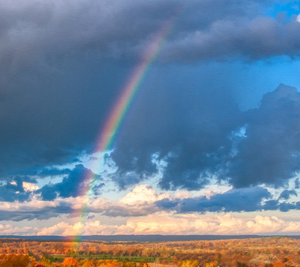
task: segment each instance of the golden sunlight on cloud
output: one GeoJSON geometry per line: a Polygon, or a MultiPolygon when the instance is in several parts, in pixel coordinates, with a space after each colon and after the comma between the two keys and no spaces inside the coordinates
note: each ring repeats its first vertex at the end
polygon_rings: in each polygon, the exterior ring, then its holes
{"type": "Polygon", "coordinates": [[[127,195],[120,199],[121,204],[122,203],[131,205],[143,202],[153,202],[166,198],[170,198],[170,194],[168,193],[157,194],[153,188],[148,185],[139,185],[132,190],[132,192],[129,192],[127,195]]]}
{"type": "Polygon", "coordinates": [[[23,182],[23,187],[25,191],[34,191],[40,189],[36,184],[25,182],[23,182]]]}

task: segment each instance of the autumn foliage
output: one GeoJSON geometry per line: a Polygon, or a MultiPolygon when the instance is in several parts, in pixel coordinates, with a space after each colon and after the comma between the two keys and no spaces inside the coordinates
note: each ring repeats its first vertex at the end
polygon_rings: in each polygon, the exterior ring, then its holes
{"type": "Polygon", "coordinates": [[[9,254],[7,255],[3,254],[1,255],[0,256],[1,260],[0,261],[0,266],[3,267],[26,267],[29,265],[30,259],[28,255],[21,255],[9,254]]]}
{"type": "Polygon", "coordinates": [[[63,241],[51,242],[28,241],[13,239],[1,239],[0,244],[0,267],[215,267],[219,266],[224,267],[275,267],[300,266],[300,240],[283,237],[271,237],[267,238],[253,238],[243,239],[190,241],[168,242],[147,242],[143,243],[123,242],[105,242],[101,241],[85,242],[80,243],[63,241]]]}
{"type": "Polygon", "coordinates": [[[78,266],[78,261],[74,259],[71,257],[67,257],[63,260],[62,265],[65,266],[78,266]]]}

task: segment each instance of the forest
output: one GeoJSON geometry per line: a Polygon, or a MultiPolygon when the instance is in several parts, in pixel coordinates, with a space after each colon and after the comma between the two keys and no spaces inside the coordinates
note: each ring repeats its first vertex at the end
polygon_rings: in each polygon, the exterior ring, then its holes
{"type": "Polygon", "coordinates": [[[0,239],[0,267],[198,267],[227,266],[236,266],[240,267],[253,266],[261,267],[300,266],[300,240],[287,237],[265,237],[257,238],[204,241],[156,242],[106,242],[102,241],[76,242],[67,240],[53,241],[31,241],[24,239],[4,238],[0,239]]]}

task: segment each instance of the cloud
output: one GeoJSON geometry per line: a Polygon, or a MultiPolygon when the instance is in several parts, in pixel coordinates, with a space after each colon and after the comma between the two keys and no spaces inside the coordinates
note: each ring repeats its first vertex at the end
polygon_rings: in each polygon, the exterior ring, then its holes
{"type": "Polygon", "coordinates": [[[47,168],[42,168],[42,169],[37,171],[36,173],[30,175],[35,175],[39,177],[39,178],[51,176],[59,176],[63,175],[68,174],[72,171],[71,170],[66,168],[64,169],[60,169],[51,167],[53,168],[45,167],[47,168]]]}
{"type": "Polygon", "coordinates": [[[287,55],[291,57],[299,57],[300,40],[298,36],[300,30],[300,26],[297,20],[293,19],[286,24],[279,20],[270,17],[258,16],[250,19],[238,17],[231,19],[220,19],[215,21],[207,28],[203,30],[195,30],[187,33],[180,39],[174,41],[168,48],[167,56],[170,60],[175,59],[185,61],[220,59],[227,60],[231,58],[244,58],[252,60],[263,59],[275,56],[287,55]]]}
{"type": "MultiPolygon", "coordinates": [[[[30,198],[23,202],[17,201],[10,202],[6,201],[0,201],[0,220],[10,220],[14,221],[31,220],[35,219],[40,220],[44,220],[65,214],[71,217],[83,216],[82,212],[85,206],[87,206],[90,213],[99,214],[116,217],[117,216],[121,216],[125,217],[130,216],[141,216],[159,211],[158,207],[154,204],[156,201],[170,195],[165,193],[157,194],[150,186],[144,185],[146,186],[139,186],[131,193],[129,193],[119,201],[113,201],[100,196],[91,198],[85,195],[83,196],[70,197],[65,197],[65,195],[56,197],[50,200],[45,200],[42,194],[47,194],[48,192],[38,190],[38,194],[32,194],[30,198]],[[148,195],[145,199],[144,194],[148,195]]],[[[62,184],[58,184],[58,188],[61,188],[62,184]]]]}
{"type": "MultiPolygon", "coordinates": [[[[153,188],[148,185],[139,185],[126,195],[117,201],[108,199],[100,196],[91,198],[85,195],[74,197],[58,197],[51,201],[42,201],[40,195],[33,194],[29,200],[22,202],[17,201],[11,202],[0,202],[0,221],[10,220],[14,221],[31,220],[35,219],[40,220],[44,220],[65,215],[69,218],[78,218],[85,215],[91,219],[98,215],[112,217],[127,218],[142,217],[161,212],[171,212],[175,215],[180,216],[184,214],[206,214],[210,212],[220,213],[227,212],[241,212],[276,211],[286,212],[290,210],[300,210],[300,202],[289,201],[281,197],[277,199],[265,188],[256,187],[240,189],[231,189],[222,193],[209,190],[202,190],[201,195],[193,196],[187,191],[179,191],[175,194],[171,194],[166,192],[157,193],[153,188]],[[87,214],[85,214],[86,207],[88,207],[87,214]]],[[[286,196],[286,191],[283,191],[281,195],[286,196]]],[[[289,196],[295,193],[288,191],[289,196]]]]}
{"type": "Polygon", "coordinates": [[[46,207],[40,210],[38,209],[32,209],[21,211],[23,210],[13,211],[1,211],[0,220],[3,221],[15,221],[17,222],[25,220],[30,221],[35,219],[40,221],[43,220],[47,220],[51,218],[59,217],[60,215],[67,214],[72,214],[72,212],[74,212],[70,207],[70,205],[64,205],[63,203],[58,207],[46,207]]]}
{"type": "MultiPolygon", "coordinates": [[[[2,130],[0,134],[0,179],[6,181],[17,175],[48,176],[69,174],[70,170],[58,170],[55,166],[77,161],[80,155],[93,151],[101,130],[124,82],[155,35],[167,21],[177,16],[172,32],[166,41],[160,59],[167,65],[179,61],[184,62],[242,57],[254,60],[282,54],[297,56],[299,43],[298,37],[299,25],[294,17],[284,24],[279,20],[263,16],[262,10],[275,1],[193,1],[173,1],[169,0],[137,1],[66,1],[60,2],[49,0],[41,2],[35,1],[10,3],[0,0],[1,34],[0,49],[1,68],[3,74],[0,80],[0,126],[2,130]]],[[[232,161],[231,170],[226,173],[232,145],[229,135],[251,121],[244,119],[234,98],[227,87],[210,88],[211,81],[206,85],[192,86],[188,83],[179,85],[175,83],[160,86],[152,85],[135,106],[133,114],[129,114],[112,156],[119,170],[111,177],[122,190],[157,174],[159,166],[153,162],[153,155],[158,155],[159,161],[165,162],[163,176],[159,183],[162,189],[200,189],[209,183],[214,174],[222,180],[227,173],[235,187],[249,186],[249,177],[239,179],[243,163],[237,158],[232,161]]],[[[49,185],[40,190],[45,199],[54,199],[57,194],[75,196],[74,192],[62,191],[64,185],[54,187],[49,185]]],[[[291,174],[287,173],[268,174],[271,183],[291,174]]],[[[248,141],[240,141],[239,156],[245,154],[243,147],[252,138],[249,134],[248,141]]],[[[258,175],[254,177],[253,186],[266,181],[258,175]]],[[[213,73],[213,80],[218,73],[213,73]]]]}
{"type": "MultiPolygon", "coordinates": [[[[210,58],[218,57],[220,53],[234,52],[236,43],[251,34],[259,40],[265,38],[261,33],[259,27],[253,30],[246,26],[252,18],[261,14],[261,9],[274,1],[246,1],[240,2],[228,1],[225,5],[224,1],[219,0],[212,3],[206,0],[199,1],[191,0],[187,2],[166,0],[160,1],[156,0],[151,2],[143,0],[137,3],[131,0],[124,2],[119,0],[112,3],[107,0],[103,0],[96,2],[90,0],[73,2],[69,1],[60,2],[48,0],[41,3],[36,0],[24,3],[8,3],[1,1],[0,6],[2,21],[0,31],[2,38],[0,44],[2,51],[0,58],[8,65],[9,69],[14,69],[30,62],[35,62],[44,67],[58,60],[59,55],[63,57],[69,54],[81,52],[100,54],[102,58],[118,59],[123,57],[127,58],[139,55],[147,42],[161,29],[163,24],[172,18],[176,17],[175,30],[170,41],[172,59],[185,58],[195,56],[196,60],[201,59],[206,53],[210,58]],[[220,30],[225,28],[227,37],[222,47],[216,48],[218,43],[225,40],[220,40],[220,32],[214,29],[219,24],[225,24],[220,30]],[[204,38],[193,38],[203,32],[209,32],[210,38],[206,38],[209,44],[213,43],[213,48],[199,44],[199,40],[204,38]],[[246,33],[242,32],[234,27],[228,29],[228,24],[240,24],[241,18],[245,18],[243,28],[247,29],[246,33]],[[204,51],[199,54],[200,49],[204,51]]],[[[268,36],[272,35],[273,28],[268,25],[263,28],[268,36]]],[[[250,50],[254,50],[257,43],[254,41],[248,45],[250,50]]],[[[275,40],[277,44],[282,40],[275,40]]],[[[247,46],[245,41],[242,45],[247,46]]]]}
{"type": "Polygon", "coordinates": [[[62,222],[50,227],[41,229],[38,233],[37,231],[37,235],[77,235],[81,233],[83,226],[84,225],[80,222],[77,223],[72,226],[67,223],[63,222],[62,222]]]}
{"type": "Polygon", "coordinates": [[[211,178],[210,174],[219,170],[223,163],[224,156],[231,151],[231,142],[228,137],[234,129],[238,128],[241,123],[241,114],[230,92],[226,90],[208,88],[192,88],[185,90],[174,88],[173,92],[159,88],[146,92],[135,107],[136,112],[130,115],[130,120],[126,120],[126,128],[122,129],[122,135],[118,136],[115,150],[111,153],[111,157],[118,167],[118,171],[110,177],[123,189],[146,179],[150,176],[156,174],[161,170],[162,178],[159,183],[162,189],[172,189],[181,188],[197,190],[208,184],[211,178]]]}
{"type": "MultiPolygon", "coordinates": [[[[99,175],[94,174],[91,170],[85,168],[82,164],[78,164],[69,174],[68,176],[63,178],[62,182],[43,186],[43,187],[35,192],[40,193],[43,200],[51,201],[58,197],[65,198],[72,197],[76,197],[86,193],[87,189],[85,188],[90,188],[88,184],[92,181],[86,181],[86,177],[94,177],[99,179],[99,175]]],[[[104,185],[102,182],[102,186],[104,185]]]]}
{"type": "Polygon", "coordinates": [[[13,181],[0,184],[0,201],[7,201],[12,202],[16,201],[23,202],[29,200],[32,195],[32,192],[37,190],[40,188],[33,183],[26,182],[25,183],[21,177],[15,177],[13,181]]]}
{"type": "Polygon", "coordinates": [[[178,213],[186,213],[199,212],[203,213],[208,212],[237,212],[246,211],[244,212],[260,211],[264,209],[263,200],[269,200],[272,196],[267,189],[260,188],[256,188],[238,189],[233,189],[226,192],[222,194],[213,195],[208,198],[207,196],[203,196],[191,198],[179,199],[164,199],[156,202],[156,206],[157,205],[162,208],[175,211],[178,213]]]}
{"type": "Polygon", "coordinates": [[[29,235],[36,234],[36,233],[32,227],[14,227],[10,225],[4,225],[0,224],[0,234],[3,235],[25,235],[23,236],[29,235]]]}
{"type": "Polygon", "coordinates": [[[140,185],[138,186],[137,186],[130,192],[127,195],[120,199],[120,203],[122,203],[132,205],[145,202],[152,202],[152,203],[158,200],[166,198],[168,198],[171,196],[167,193],[165,193],[157,194],[155,191],[151,186],[147,185],[140,185]]]}
{"type": "Polygon", "coordinates": [[[65,222],[61,222],[53,226],[40,228],[26,227],[14,227],[7,225],[0,225],[0,235],[16,234],[23,235],[61,235],[65,236],[72,235],[102,235],[121,234],[125,235],[132,234],[158,234],[167,235],[171,233],[181,235],[185,234],[196,235],[215,234],[213,235],[244,234],[288,234],[297,233],[300,229],[300,223],[297,221],[286,221],[274,216],[273,217],[257,215],[254,217],[236,217],[230,214],[215,216],[187,215],[174,215],[171,213],[160,212],[155,214],[137,218],[129,218],[125,224],[117,225],[111,225],[103,224],[99,221],[90,222],[90,221],[83,223],[79,222],[73,224],[65,222]]]}
{"type": "Polygon", "coordinates": [[[37,194],[33,193],[29,199],[23,202],[17,201],[12,202],[4,201],[0,202],[0,220],[9,220],[16,221],[37,219],[42,220],[60,216],[65,214],[72,218],[84,215],[83,211],[86,206],[88,207],[88,212],[92,214],[99,214],[112,217],[128,217],[143,216],[160,211],[160,208],[155,203],[163,199],[178,200],[187,198],[191,196],[185,191],[180,191],[173,195],[164,192],[162,193],[156,193],[154,189],[148,185],[139,185],[118,201],[111,200],[100,196],[91,198],[85,195],[73,197],[59,197],[55,198],[51,201],[42,200],[41,193],[37,194]]]}
{"type": "Polygon", "coordinates": [[[282,84],[275,90],[264,95],[261,101],[259,108],[251,110],[245,112],[245,120],[246,128],[245,137],[239,143],[237,147],[237,153],[231,161],[231,166],[229,167],[228,174],[231,184],[236,187],[246,187],[252,185],[266,184],[279,186],[283,185],[299,171],[299,159],[300,145],[299,141],[300,133],[300,94],[296,88],[287,86],[282,84]]]}
{"type": "Polygon", "coordinates": [[[279,199],[283,199],[287,200],[293,195],[297,197],[298,195],[296,191],[294,190],[285,190],[283,191],[282,191],[279,197],[279,199]]]}
{"type": "Polygon", "coordinates": [[[272,211],[278,210],[276,211],[286,212],[292,210],[300,210],[300,202],[291,201],[287,201],[291,195],[298,195],[294,190],[283,190],[277,201],[272,194],[265,188],[257,187],[249,187],[251,188],[235,189],[231,189],[223,193],[215,193],[212,195],[205,195],[192,197],[188,197],[181,199],[176,198],[175,196],[156,201],[155,203],[159,208],[161,210],[173,211],[179,214],[184,213],[188,213],[190,214],[196,212],[200,213],[215,212],[219,213],[224,212],[239,212],[272,211]],[[282,201],[283,198],[286,202],[282,201]]]}
{"type": "Polygon", "coordinates": [[[23,185],[24,191],[35,191],[39,189],[40,188],[36,185],[32,183],[24,182],[23,181],[23,185]]]}
{"type": "Polygon", "coordinates": [[[132,115],[127,128],[122,132],[122,136],[118,138],[116,148],[111,155],[119,169],[116,173],[111,177],[122,189],[139,182],[154,174],[163,174],[158,186],[166,190],[174,190],[180,188],[191,190],[199,189],[209,184],[213,178],[219,181],[225,181],[236,188],[242,188],[266,184],[270,186],[280,187],[287,184],[290,178],[294,178],[299,169],[300,95],[296,88],[281,84],[277,89],[264,95],[258,108],[240,112],[230,96],[217,92],[201,90],[193,99],[187,93],[175,92],[175,97],[168,95],[168,99],[164,99],[164,94],[157,97],[152,93],[155,100],[149,96],[146,103],[141,102],[141,109],[136,114],[132,115]],[[159,97],[164,104],[160,107],[159,103],[155,106],[157,114],[153,113],[149,116],[150,107],[159,97]],[[246,132],[240,136],[238,132],[243,128],[246,132]],[[156,154],[156,161],[152,158],[156,154]]]}
{"type": "Polygon", "coordinates": [[[25,190],[23,186],[23,182],[21,178],[19,177],[15,177],[15,180],[10,182],[6,182],[5,184],[0,184],[0,201],[7,201],[12,202],[17,200],[18,201],[22,202],[28,200],[30,196],[30,192],[27,191],[29,190],[25,190]]]}
{"type": "Polygon", "coordinates": [[[177,234],[213,234],[217,235],[230,234],[252,234],[275,233],[297,232],[300,226],[300,222],[286,222],[274,216],[271,217],[258,215],[253,218],[238,218],[230,214],[218,216],[208,216],[188,215],[178,216],[162,213],[160,214],[150,215],[142,219],[132,219],[127,222],[131,229],[135,229],[135,234],[170,234],[168,233],[177,234]]]}
{"type": "Polygon", "coordinates": [[[93,53],[103,59],[117,60],[121,59],[138,58],[142,53],[144,47],[163,26],[169,20],[175,21],[170,39],[166,45],[166,58],[170,61],[193,61],[233,57],[241,55],[248,58],[262,58],[285,54],[293,56],[299,54],[299,24],[296,17],[286,24],[281,21],[265,16],[263,11],[277,1],[265,1],[249,0],[241,2],[231,1],[226,2],[218,0],[213,3],[206,0],[197,1],[193,0],[187,1],[156,0],[151,2],[143,0],[137,3],[131,0],[124,2],[119,0],[112,3],[106,0],[95,2],[90,0],[74,2],[70,1],[58,2],[48,0],[41,3],[35,0],[30,2],[19,4],[0,2],[2,22],[0,33],[2,37],[0,44],[2,51],[0,57],[10,69],[15,69],[29,62],[45,67],[51,65],[61,57],[66,59],[70,55],[81,52],[88,54],[93,53]]]}

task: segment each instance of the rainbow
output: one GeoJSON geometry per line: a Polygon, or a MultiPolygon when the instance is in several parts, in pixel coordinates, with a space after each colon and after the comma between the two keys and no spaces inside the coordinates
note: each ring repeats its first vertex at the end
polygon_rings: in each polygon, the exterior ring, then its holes
{"type": "Polygon", "coordinates": [[[96,151],[103,151],[111,149],[117,133],[124,118],[141,84],[145,77],[153,62],[156,58],[160,51],[167,36],[170,31],[172,23],[171,25],[170,21],[167,25],[165,25],[148,49],[140,63],[133,72],[131,76],[124,87],[121,95],[115,105],[103,130],[101,137],[100,137],[96,151]]]}
{"type": "MultiPolygon", "coordinates": [[[[116,102],[102,131],[94,153],[107,151],[113,149],[113,145],[117,134],[131,104],[137,93],[139,88],[152,64],[162,49],[164,43],[173,28],[174,23],[174,19],[167,22],[156,36],[146,51],[146,52],[121,91],[121,94],[116,102]]],[[[92,184],[97,180],[98,176],[96,175],[87,175],[83,181],[85,185],[81,190],[79,195],[84,196],[88,195],[92,184]]],[[[86,203],[77,215],[80,215],[83,221],[88,211],[87,205],[86,203]]],[[[74,241],[79,242],[81,238],[81,233],[78,233],[74,241]]],[[[92,168],[93,169],[99,167],[99,163],[97,160],[92,168]]],[[[100,169],[104,167],[104,163],[101,161],[100,169]]]]}

